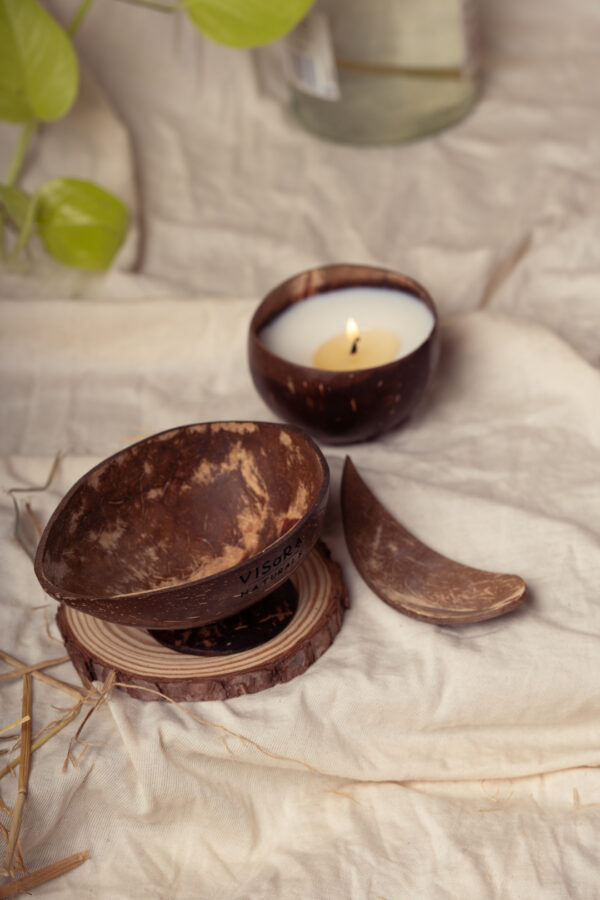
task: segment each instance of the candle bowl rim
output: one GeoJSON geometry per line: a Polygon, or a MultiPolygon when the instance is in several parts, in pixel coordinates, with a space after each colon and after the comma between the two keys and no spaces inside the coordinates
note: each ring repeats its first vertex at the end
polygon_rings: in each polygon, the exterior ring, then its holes
{"type": "Polygon", "coordinates": [[[308,431],[318,440],[330,446],[369,441],[401,426],[417,406],[431,380],[438,361],[441,342],[438,309],[429,291],[416,280],[395,270],[371,265],[347,263],[334,263],[299,272],[272,288],[258,304],[248,327],[247,353],[250,372],[257,392],[279,420],[291,422],[308,431]],[[352,370],[322,369],[294,362],[268,349],[259,336],[260,332],[294,304],[329,291],[361,286],[409,293],[428,308],[433,318],[433,325],[427,337],[409,353],[381,365],[352,370]]]}
{"type": "MultiPolygon", "coordinates": [[[[315,517],[323,519],[329,493],[330,475],[328,463],[320,447],[306,429],[291,423],[280,423],[261,420],[242,420],[224,419],[173,426],[140,439],[107,456],[81,475],[61,498],[46,525],[38,544],[34,560],[34,571],[43,589],[56,600],[80,610],[85,605],[85,612],[113,622],[157,629],[195,626],[188,616],[178,625],[149,621],[145,615],[131,614],[112,616],[103,612],[93,612],[90,606],[98,603],[98,608],[119,603],[149,601],[152,606],[173,596],[190,591],[206,589],[214,585],[216,593],[219,582],[233,579],[236,575],[261,563],[268,554],[305,534],[315,517]],[[45,553],[53,529],[59,525],[70,501],[98,470],[108,466],[145,444],[201,427],[208,429],[214,426],[245,426],[249,425],[293,433],[314,459],[319,476],[315,497],[300,519],[275,539],[255,550],[249,557],[201,578],[190,578],[165,587],[152,587],[126,592],[106,593],[102,595],[62,588],[46,571],[45,553]]],[[[246,602],[240,604],[220,615],[196,624],[218,620],[247,607],[272,591],[292,574],[294,568],[304,560],[306,552],[283,578],[276,582],[265,591],[258,591],[246,602]]]]}
{"type": "Polygon", "coordinates": [[[368,264],[350,264],[340,263],[314,267],[300,271],[276,285],[265,294],[255,311],[250,322],[249,331],[250,340],[256,343],[263,353],[282,364],[308,374],[318,373],[330,382],[338,378],[346,381],[355,377],[384,370],[388,371],[414,356],[437,333],[439,326],[439,317],[436,305],[428,290],[418,281],[395,270],[368,264]],[[260,338],[260,332],[277,319],[293,306],[320,295],[357,287],[367,287],[394,292],[404,291],[426,306],[433,316],[433,325],[426,338],[409,353],[382,364],[349,370],[327,369],[295,362],[274,352],[260,338]],[[257,324],[265,305],[276,292],[282,292],[298,279],[317,273],[332,273],[337,270],[346,270],[350,273],[354,270],[367,271],[401,279],[405,286],[384,285],[360,281],[315,291],[288,302],[265,323],[257,324]]]}

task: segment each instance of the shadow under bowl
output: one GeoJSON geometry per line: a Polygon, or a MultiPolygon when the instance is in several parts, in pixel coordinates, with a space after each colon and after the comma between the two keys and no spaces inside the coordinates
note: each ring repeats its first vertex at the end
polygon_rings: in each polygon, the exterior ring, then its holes
{"type": "Polygon", "coordinates": [[[86,613],[115,623],[159,629],[182,629],[221,620],[251,605],[283,583],[314,546],[320,533],[328,496],[329,471],[322,453],[308,435],[294,427],[252,422],[216,422],[179,427],[153,436],[124,449],[94,467],[73,486],[58,505],[41,538],[35,560],[36,576],[50,596],[86,613]]]}
{"type": "Polygon", "coordinates": [[[369,266],[338,264],[305,271],[282,283],[267,294],[255,312],[249,328],[248,349],[249,366],[254,383],[264,402],[282,419],[307,429],[316,438],[328,444],[344,444],[368,440],[397,427],[410,415],[423,394],[437,363],[439,348],[438,318],[434,302],[425,288],[410,278],[390,270],[369,266]],[[261,340],[261,331],[293,305],[328,291],[357,287],[381,288],[409,293],[429,309],[433,317],[433,328],[422,344],[409,354],[384,365],[352,371],[328,371],[297,364],[274,354],[261,340]]]}

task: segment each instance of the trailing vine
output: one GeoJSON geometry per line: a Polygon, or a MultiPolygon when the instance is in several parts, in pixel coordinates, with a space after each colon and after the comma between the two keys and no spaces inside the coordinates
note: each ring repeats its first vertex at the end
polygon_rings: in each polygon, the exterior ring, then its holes
{"type": "MultiPolygon", "coordinates": [[[[68,114],[76,98],[79,85],[79,68],[73,38],[95,0],[80,1],[68,26],[62,27],[38,0],[0,0],[0,118],[21,128],[5,180],[0,185],[0,259],[7,265],[19,265],[32,240],[40,240],[48,254],[62,264],[90,270],[103,270],[109,267],[126,237],[130,214],[122,200],[93,182],[66,176],[53,178],[29,194],[19,184],[29,148],[41,125],[53,122],[68,114]]],[[[305,14],[314,0],[181,0],[177,3],[158,0],[125,0],[130,3],[163,12],[186,15],[207,38],[236,47],[252,47],[272,41],[289,31],[305,14]]]]}

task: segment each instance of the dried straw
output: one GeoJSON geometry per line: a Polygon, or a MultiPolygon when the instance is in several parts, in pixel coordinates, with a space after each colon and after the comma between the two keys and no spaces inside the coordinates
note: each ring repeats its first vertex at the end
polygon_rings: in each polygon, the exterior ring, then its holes
{"type": "Polygon", "coordinates": [[[32,508],[30,503],[27,501],[25,505],[26,511],[33,525],[39,540],[41,538],[43,530],[35,513],[32,508]]]}
{"type": "MultiPolygon", "coordinates": [[[[61,658],[56,660],[47,660],[32,666],[27,666],[19,660],[0,650],[0,659],[13,666],[17,674],[24,672],[50,685],[67,693],[77,699],[74,707],[67,711],[67,715],[56,724],[52,723],[42,731],[42,736],[31,744],[31,752],[35,751],[77,717],[84,701],[88,698],[88,694],[82,689],[55,679],[41,671],[42,667],[65,661],[70,657],[61,658]]],[[[15,758],[0,770],[0,780],[19,764],[19,758],[15,758]]],[[[2,730],[7,730],[20,723],[20,721],[2,730]]],[[[11,675],[14,673],[5,673],[11,675]]]]}
{"type": "Polygon", "coordinates": [[[4,727],[5,728],[0,729],[0,735],[5,733],[16,727],[23,724],[29,717],[22,717],[9,725],[4,727]]]}
{"type": "MultiPolygon", "coordinates": [[[[11,497],[13,503],[15,520],[14,523],[14,537],[23,548],[28,555],[32,558],[34,558],[26,543],[21,536],[20,519],[20,510],[15,494],[22,493],[43,492],[49,488],[55,476],[62,454],[60,451],[55,457],[46,481],[43,485],[30,487],[14,487],[9,489],[8,493],[11,497]]],[[[33,511],[28,503],[26,506],[27,512],[39,537],[41,533],[41,529],[33,511]]]]}
{"type": "MultiPolygon", "coordinates": [[[[13,863],[13,878],[16,873],[23,874],[27,871],[24,865],[20,839],[19,839],[13,863]]],[[[0,832],[5,844],[7,844],[9,835],[8,829],[4,825],[0,823],[0,832]]],[[[8,810],[9,814],[13,811],[8,810]]]]}
{"type": "Polygon", "coordinates": [[[21,878],[16,879],[0,887],[0,900],[11,897],[26,891],[30,891],[36,887],[61,875],[79,866],[89,858],[88,850],[84,850],[64,858],[45,867],[35,871],[21,878]]]}
{"type": "Polygon", "coordinates": [[[61,664],[71,660],[68,655],[61,656],[63,657],[44,660],[38,663],[26,666],[22,666],[11,671],[0,674],[0,681],[8,680],[43,669],[61,664]]]}
{"type": "Polygon", "coordinates": [[[45,604],[41,606],[32,607],[33,610],[37,610],[41,609],[43,612],[45,624],[45,629],[47,637],[51,640],[63,646],[63,641],[52,634],[50,630],[50,624],[48,616],[48,604],[45,604]]]}
{"type": "MultiPolygon", "coordinates": [[[[254,748],[264,755],[273,759],[295,763],[307,770],[319,775],[327,774],[304,761],[296,758],[274,753],[257,742],[222,725],[211,722],[196,715],[182,705],[159,690],[136,684],[114,681],[113,686],[125,688],[129,690],[133,688],[137,691],[144,691],[161,697],[200,724],[214,729],[236,738],[245,744],[254,748]]],[[[229,750],[226,742],[225,747],[229,750]]]]}
{"type": "MultiPolygon", "coordinates": [[[[76,718],[80,711],[83,701],[81,697],[75,706],[67,715],[36,741],[32,743],[31,747],[32,753],[44,744],[76,718]]],[[[14,768],[19,764],[19,758],[17,757],[7,764],[4,768],[0,769],[0,780],[14,768]]]]}
{"type": "Polygon", "coordinates": [[[70,761],[76,769],[78,768],[82,758],[90,745],[85,742],[80,741],[79,737],[84,727],[91,716],[96,710],[108,700],[116,679],[116,674],[112,669],[105,680],[101,690],[92,706],[87,712],[74,737],[70,740],[63,766],[63,772],[66,770],[70,761]],[[72,748],[74,743],[81,743],[85,745],[77,758],[73,757],[72,748]]]}
{"type": "MultiPolygon", "coordinates": [[[[31,673],[33,677],[51,686],[70,694],[79,700],[86,696],[86,690],[63,682],[48,675],[41,671],[36,670],[31,673]]],[[[0,660],[20,669],[27,668],[25,664],[19,660],[0,650],[0,660]]]]}
{"type": "Polygon", "coordinates": [[[24,805],[26,800],[31,756],[31,741],[32,725],[31,721],[32,703],[32,676],[30,672],[23,676],[23,689],[22,710],[23,722],[21,728],[21,747],[19,763],[18,793],[13,813],[3,867],[4,874],[12,874],[12,862],[19,834],[24,805]]]}

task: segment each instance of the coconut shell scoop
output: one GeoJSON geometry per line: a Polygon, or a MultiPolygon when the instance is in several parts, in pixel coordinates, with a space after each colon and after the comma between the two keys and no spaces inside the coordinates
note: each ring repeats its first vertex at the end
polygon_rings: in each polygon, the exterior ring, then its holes
{"type": "Polygon", "coordinates": [[[375,497],[358,473],[350,458],[346,456],[341,491],[344,528],[347,544],[356,567],[370,588],[383,600],[398,611],[415,618],[438,625],[461,625],[490,619],[512,611],[525,600],[527,586],[519,576],[487,572],[464,565],[443,556],[422,543],[396,520],[375,497]]]}

